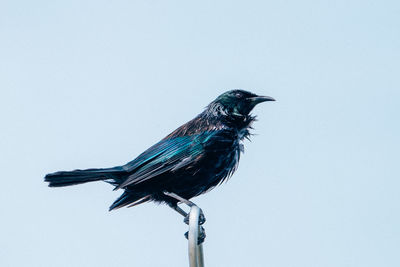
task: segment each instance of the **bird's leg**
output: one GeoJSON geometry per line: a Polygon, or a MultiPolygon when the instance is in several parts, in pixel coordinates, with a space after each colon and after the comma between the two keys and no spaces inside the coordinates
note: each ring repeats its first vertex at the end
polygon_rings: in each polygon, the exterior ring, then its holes
{"type": "Polygon", "coordinates": [[[194,203],[188,200],[183,198],[176,194],[171,192],[163,192],[164,194],[177,200],[189,206],[189,207],[196,206],[194,203]]]}
{"type": "MultiPolygon", "coordinates": [[[[188,200],[183,198],[176,194],[171,192],[163,192],[164,194],[177,200],[180,202],[185,204],[190,207],[194,206],[198,206],[196,204],[188,200]]],[[[178,206],[177,205],[175,206],[171,206],[171,208],[172,208],[185,217],[184,222],[187,224],[189,224],[189,214],[184,211],[178,206]]],[[[199,225],[205,224],[206,219],[202,210],[200,208],[199,225]]]]}
{"type": "Polygon", "coordinates": [[[188,213],[186,212],[176,204],[169,204],[169,206],[184,217],[186,218],[188,215],[188,213]]]}

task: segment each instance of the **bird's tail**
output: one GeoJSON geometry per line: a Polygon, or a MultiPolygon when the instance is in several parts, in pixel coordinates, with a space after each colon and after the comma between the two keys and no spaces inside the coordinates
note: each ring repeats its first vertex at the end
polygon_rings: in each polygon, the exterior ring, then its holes
{"type": "Polygon", "coordinates": [[[128,189],[126,189],[124,193],[110,206],[109,211],[127,206],[130,207],[149,201],[151,199],[150,195],[146,194],[144,194],[141,192],[135,192],[128,189]]]}
{"type": "Polygon", "coordinates": [[[59,187],[75,185],[95,181],[107,181],[114,185],[119,184],[120,181],[125,171],[120,167],[113,167],[115,168],[97,169],[78,170],[70,171],[62,171],[49,174],[45,175],[45,182],[49,182],[49,187],[59,187]]]}

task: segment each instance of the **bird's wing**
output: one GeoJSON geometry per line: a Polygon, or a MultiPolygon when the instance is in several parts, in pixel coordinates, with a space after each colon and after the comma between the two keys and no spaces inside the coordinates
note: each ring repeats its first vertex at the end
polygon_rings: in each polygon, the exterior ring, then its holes
{"type": "MultiPolygon", "coordinates": [[[[115,189],[117,189],[125,187],[129,185],[141,183],[154,177],[167,172],[173,172],[185,167],[194,162],[201,154],[204,151],[205,147],[209,147],[213,143],[217,143],[225,147],[224,142],[231,142],[232,139],[227,136],[226,131],[222,130],[216,131],[209,131],[199,134],[187,136],[182,136],[163,140],[151,147],[140,155],[134,160],[122,167],[128,172],[133,173],[115,189]]],[[[213,150],[218,150],[220,146],[215,146],[213,150]]]]}

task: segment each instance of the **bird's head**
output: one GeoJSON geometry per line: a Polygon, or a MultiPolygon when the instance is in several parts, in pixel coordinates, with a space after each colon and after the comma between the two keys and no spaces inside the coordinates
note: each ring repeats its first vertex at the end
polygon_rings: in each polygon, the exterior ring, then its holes
{"type": "Polygon", "coordinates": [[[259,96],[253,93],[244,90],[237,89],[231,90],[224,93],[217,97],[210,105],[217,105],[222,107],[224,113],[228,115],[239,116],[247,116],[256,105],[263,102],[270,101],[275,101],[275,99],[271,97],[267,96],[259,96]]]}

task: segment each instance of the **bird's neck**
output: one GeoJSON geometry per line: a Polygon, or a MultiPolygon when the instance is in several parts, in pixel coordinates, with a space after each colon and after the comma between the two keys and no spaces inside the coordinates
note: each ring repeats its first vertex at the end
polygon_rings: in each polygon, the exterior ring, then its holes
{"type": "Polygon", "coordinates": [[[180,127],[164,138],[165,139],[198,134],[208,131],[228,130],[232,130],[236,132],[239,139],[248,138],[250,135],[249,129],[251,129],[251,124],[256,118],[250,115],[245,116],[238,114],[231,114],[228,110],[224,109],[221,105],[212,105],[214,106],[209,106],[201,113],[196,117],[190,121],[180,127]]]}
{"type": "Polygon", "coordinates": [[[255,120],[255,117],[249,114],[245,115],[235,113],[225,108],[221,105],[217,103],[213,103],[204,110],[205,111],[198,116],[201,117],[206,121],[208,125],[223,125],[224,127],[233,129],[237,130],[241,139],[250,136],[249,130],[253,121],[255,120]]]}

